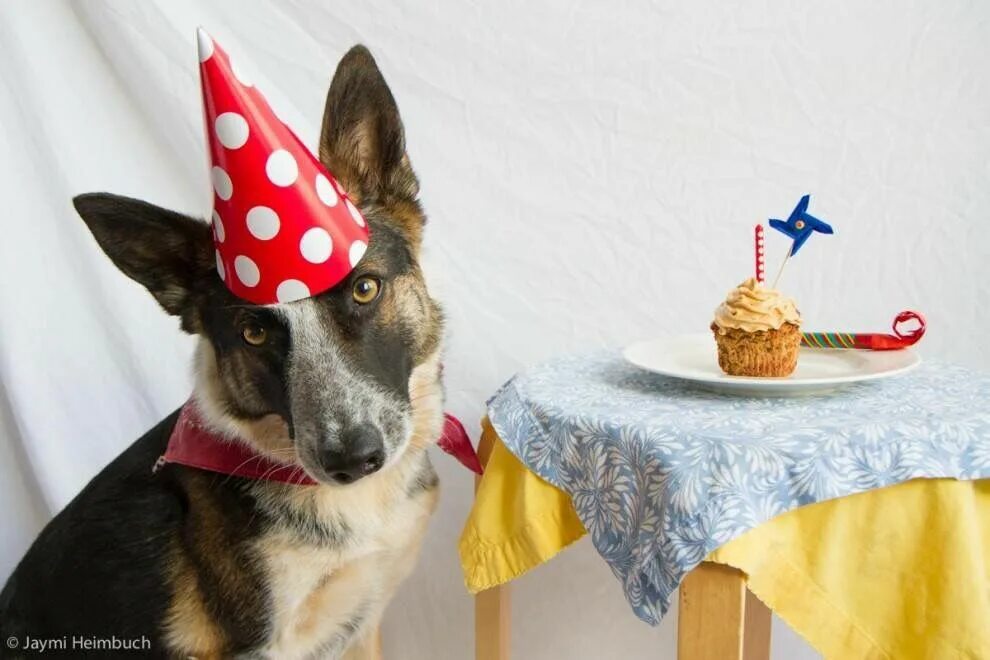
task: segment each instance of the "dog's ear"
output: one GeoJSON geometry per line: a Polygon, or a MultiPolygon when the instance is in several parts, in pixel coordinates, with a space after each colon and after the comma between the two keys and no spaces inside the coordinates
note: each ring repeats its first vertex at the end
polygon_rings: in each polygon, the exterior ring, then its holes
{"type": "Polygon", "coordinates": [[[372,55],[363,45],[356,45],[344,56],[338,65],[327,96],[319,148],[319,158],[341,183],[350,196],[358,202],[416,201],[419,185],[406,153],[403,127],[395,100],[372,55]]]}
{"type": "Polygon", "coordinates": [[[196,333],[200,327],[199,316],[194,301],[197,288],[216,266],[209,224],[135,199],[103,193],[78,195],[73,200],[74,206],[103,250],[124,274],[146,287],[169,314],[181,317],[183,330],[196,333]]]}

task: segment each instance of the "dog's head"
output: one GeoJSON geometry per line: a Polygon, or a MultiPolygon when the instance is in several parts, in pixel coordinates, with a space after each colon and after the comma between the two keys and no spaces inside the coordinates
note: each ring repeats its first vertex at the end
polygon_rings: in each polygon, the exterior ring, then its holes
{"type": "Polygon", "coordinates": [[[78,196],[74,205],[104,251],[124,273],[146,287],[168,313],[180,317],[183,330],[199,335],[197,400],[210,420],[225,427],[280,462],[300,464],[313,478],[325,483],[350,483],[398,460],[409,447],[436,439],[442,418],[438,359],[442,330],[442,311],[429,295],[418,261],[424,216],[418,201],[418,182],[405,152],[403,127],[392,95],[368,49],[358,46],[347,53],[338,66],[328,94],[319,149],[320,160],[332,171],[363,213],[372,231],[368,250],[356,269],[337,286],[315,297],[280,305],[254,306],[232,296],[217,274],[209,224],[140,201],[101,193],[78,196]]]}

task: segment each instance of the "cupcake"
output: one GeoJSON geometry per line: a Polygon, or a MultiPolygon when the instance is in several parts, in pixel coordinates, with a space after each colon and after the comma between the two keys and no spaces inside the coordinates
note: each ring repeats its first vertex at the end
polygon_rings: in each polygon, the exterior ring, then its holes
{"type": "Polygon", "coordinates": [[[724,302],[715,310],[715,317],[711,327],[717,344],[719,367],[728,374],[740,376],[781,377],[791,374],[795,369],[801,340],[800,315],[793,300],[772,289],[767,289],[754,278],[750,278],[731,291],[724,302]]]}

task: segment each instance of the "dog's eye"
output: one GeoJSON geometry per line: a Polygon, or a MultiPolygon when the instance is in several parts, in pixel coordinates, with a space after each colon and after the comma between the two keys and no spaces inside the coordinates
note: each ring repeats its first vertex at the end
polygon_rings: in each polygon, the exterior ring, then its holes
{"type": "Polygon", "coordinates": [[[252,346],[261,346],[267,339],[267,332],[264,327],[257,325],[247,325],[242,328],[242,337],[246,343],[252,346]]]}
{"type": "Polygon", "coordinates": [[[353,286],[352,293],[353,299],[360,304],[366,304],[371,302],[377,298],[381,289],[381,284],[379,280],[369,276],[362,276],[355,281],[353,286]]]}

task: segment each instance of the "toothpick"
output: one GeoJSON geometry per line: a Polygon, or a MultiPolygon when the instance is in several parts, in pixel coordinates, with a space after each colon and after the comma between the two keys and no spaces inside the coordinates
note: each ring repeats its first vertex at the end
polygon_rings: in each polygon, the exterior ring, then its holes
{"type": "Polygon", "coordinates": [[[791,255],[791,250],[789,249],[783,261],[771,287],[771,289],[776,289],[777,284],[782,274],[784,267],[788,260],[791,255]]]}

